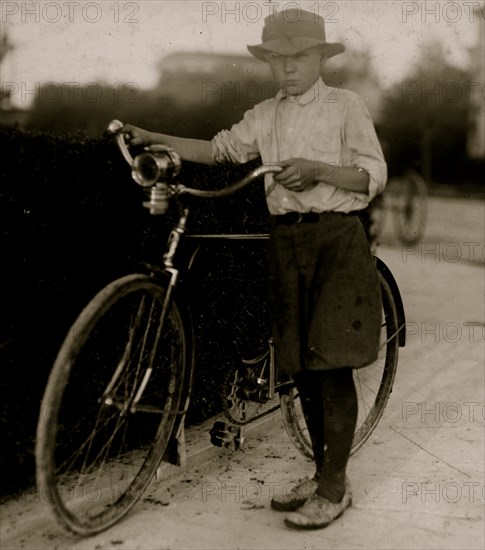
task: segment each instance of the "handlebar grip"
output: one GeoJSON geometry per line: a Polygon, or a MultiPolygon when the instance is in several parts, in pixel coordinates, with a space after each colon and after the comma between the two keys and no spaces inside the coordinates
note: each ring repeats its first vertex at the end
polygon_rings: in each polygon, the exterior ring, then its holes
{"type": "Polygon", "coordinates": [[[123,127],[123,123],[117,119],[113,119],[109,124],[106,131],[111,134],[114,135],[118,133],[123,127]]]}
{"type": "Polygon", "coordinates": [[[114,119],[109,124],[107,128],[107,132],[115,136],[116,142],[124,158],[128,164],[132,167],[134,162],[134,160],[130,153],[125,141],[125,135],[121,131],[124,125],[121,121],[114,119]]]}

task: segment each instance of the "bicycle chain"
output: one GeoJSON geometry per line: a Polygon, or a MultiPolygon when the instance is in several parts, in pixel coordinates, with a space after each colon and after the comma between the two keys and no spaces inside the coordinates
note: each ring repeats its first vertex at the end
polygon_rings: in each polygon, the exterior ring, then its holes
{"type": "Polygon", "coordinates": [[[223,413],[227,420],[233,424],[239,426],[244,426],[264,417],[280,408],[279,403],[273,407],[262,412],[243,421],[237,419],[232,416],[228,406],[228,402],[229,398],[232,398],[233,402],[237,403],[246,401],[241,399],[237,395],[237,390],[238,386],[234,379],[237,372],[237,366],[235,369],[231,369],[226,376],[225,383],[221,392],[221,394],[223,405],[223,413]],[[228,385],[231,378],[233,382],[230,382],[231,391],[229,394],[225,391],[228,385]]]}

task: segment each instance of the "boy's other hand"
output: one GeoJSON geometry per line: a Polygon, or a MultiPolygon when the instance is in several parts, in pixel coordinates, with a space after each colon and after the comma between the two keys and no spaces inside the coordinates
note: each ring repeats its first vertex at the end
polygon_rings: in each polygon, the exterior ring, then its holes
{"type": "Polygon", "coordinates": [[[284,169],[279,173],[274,175],[274,179],[277,183],[282,185],[286,188],[293,191],[303,191],[312,188],[317,184],[318,162],[300,158],[292,158],[287,160],[276,163],[284,169]]]}
{"type": "Polygon", "coordinates": [[[129,124],[123,126],[122,131],[128,144],[131,146],[147,146],[152,144],[152,137],[151,132],[148,131],[129,124]]]}

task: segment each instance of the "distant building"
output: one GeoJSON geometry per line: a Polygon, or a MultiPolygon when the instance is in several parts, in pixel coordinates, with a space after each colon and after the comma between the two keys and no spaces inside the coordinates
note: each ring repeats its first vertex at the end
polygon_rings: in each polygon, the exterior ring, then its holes
{"type": "Polygon", "coordinates": [[[250,56],[242,56],[204,53],[196,52],[181,52],[172,54],[162,59],[159,65],[161,75],[157,89],[164,96],[176,101],[178,105],[189,104],[213,105],[221,103],[254,104],[276,93],[275,86],[268,65],[250,56]]]}
{"type": "MultiPolygon", "coordinates": [[[[168,97],[179,105],[191,105],[196,104],[208,106],[233,103],[246,109],[255,104],[276,94],[279,89],[273,78],[268,64],[248,55],[243,56],[190,52],[172,54],[162,59],[159,65],[161,76],[156,90],[165,97],[168,97]]],[[[371,58],[369,52],[353,52],[348,57],[345,67],[334,66],[332,61],[326,68],[324,78],[330,86],[347,87],[359,93],[364,99],[375,122],[379,121],[381,116],[382,92],[378,79],[371,67],[371,58]]]]}

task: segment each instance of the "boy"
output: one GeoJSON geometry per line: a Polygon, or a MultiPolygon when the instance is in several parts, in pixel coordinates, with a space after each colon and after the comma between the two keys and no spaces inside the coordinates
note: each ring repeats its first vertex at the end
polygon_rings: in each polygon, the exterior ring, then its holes
{"type": "Polygon", "coordinates": [[[327,87],[320,77],[321,66],[330,57],[344,51],[343,44],[326,42],[324,20],[312,13],[297,9],[289,9],[265,18],[261,44],[247,47],[251,54],[269,64],[280,89],[276,97],[262,102],[246,113],[242,121],[218,133],[212,141],[194,140],[152,133],[127,124],[124,129],[133,145],[165,144],[174,148],[184,160],[209,164],[223,162],[244,163],[260,155],[264,163],[276,164],[284,168],[279,174],[266,176],[265,187],[271,225],[268,262],[270,275],[270,308],[278,367],[293,377],[298,388],[313,447],[316,469],[315,477],[302,479],[289,493],[273,497],[271,504],[274,509],[291,512],[284,520],[289,527],[308,529],[324,527],[340,516],[351,503],[351,485],[345,474],[357,418],[357,402],[352,370],[369,364],[377,358],[381,317],[380,291],[375,265],[362,227],[355,212],[366,207],[370,200],[384,189],[387,176],[386,167],[371,119],[362,100],[353,92],[327,87]]]}

